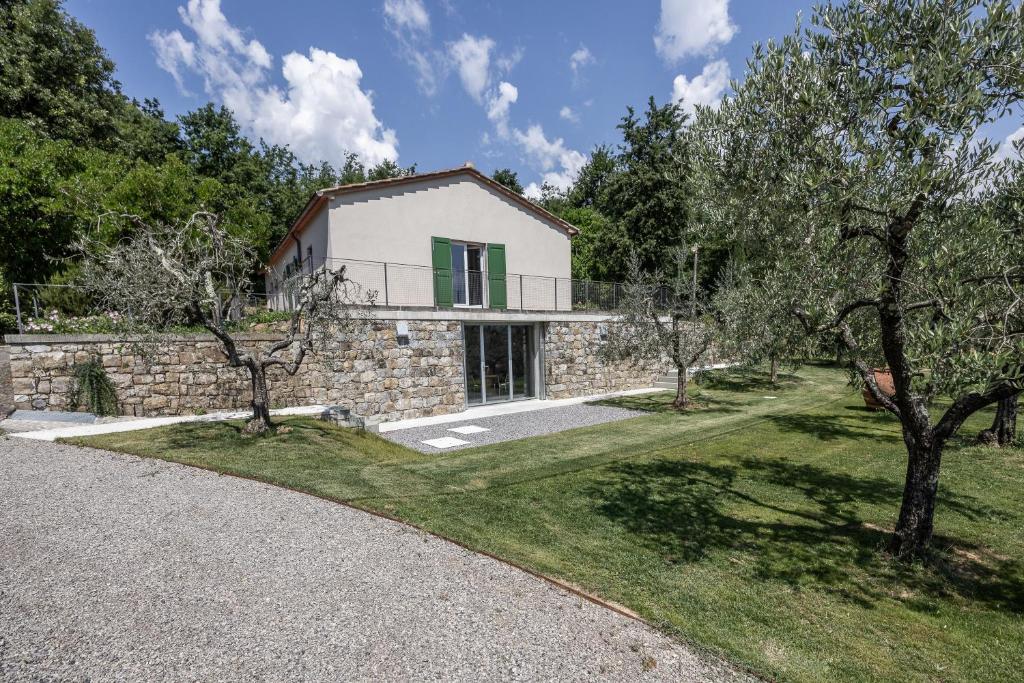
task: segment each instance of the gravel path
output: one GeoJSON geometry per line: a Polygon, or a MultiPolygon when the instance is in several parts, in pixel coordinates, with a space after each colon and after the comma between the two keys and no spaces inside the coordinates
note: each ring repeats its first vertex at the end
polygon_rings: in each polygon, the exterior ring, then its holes
{"type": "Polygon", "coordinates": [[[551,680],[721,680],[736,677],[728,667],[703,657],[638,622],[591,603],[504,564],[406,527],[359,511],[275,487],[172,464],[63,445],[0,437],[0,680],[551,680]]]}
{"type": "Polygon", "coordinates": [[[426,453],[460,449],[564,431],[570,429],[626,419],[647,414],[642,412],[617,407],[591,404],[577,404],[554,408],[547,408],[524,412],[380,433],[382,437],[426,453]],[[421,442],[444,437],[453,437],[469,443],[441,450],[421,442]],[[450,430],[468,425],[484,427],[489,431],[467,434],[458,433],[450,430]]]}

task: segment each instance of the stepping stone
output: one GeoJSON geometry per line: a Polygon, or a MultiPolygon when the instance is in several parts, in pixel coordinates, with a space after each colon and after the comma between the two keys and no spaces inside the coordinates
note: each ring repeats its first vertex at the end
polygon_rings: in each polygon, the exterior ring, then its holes
{"type": "Polygon", "coordinates": [[[453,428],[449,428],[448,431],[455,432],[461,434],[472,434],[490,431],[489,428],[482,427],[477,425],[467,425],[453,428]]]}
{"type": "Polygon", "coordinates": [[[775,399],[778,397],[774,396],[763,396],[764,399],[775,399]]]}
{"type": "Polygon", "coordinates": [[[424,444],[438,449],[442,449],[469,444],[470,442],[452,437],[442,437],[439,438],[420,441],[424,444]]]}

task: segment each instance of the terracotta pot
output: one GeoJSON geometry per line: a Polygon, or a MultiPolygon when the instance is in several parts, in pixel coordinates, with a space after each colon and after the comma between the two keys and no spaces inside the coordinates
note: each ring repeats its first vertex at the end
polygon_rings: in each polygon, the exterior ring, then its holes
{"type": "MultiPolygon", "coordinates": [[[[872,370],[875,381],[880,391],[887,397],[893,397],[895,394],[895,389],[891,371],[887,368],[876,368],[872,370]]],[[[873,410],[882,410],[883,406],[877,401],[869,390],[866,385],[862,391],[862,395],[867,408],[873,410]]]]}

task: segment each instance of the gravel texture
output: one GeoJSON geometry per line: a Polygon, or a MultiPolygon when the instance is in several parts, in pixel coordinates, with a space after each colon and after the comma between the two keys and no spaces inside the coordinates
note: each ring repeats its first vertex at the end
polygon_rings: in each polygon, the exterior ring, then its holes
{"type": "Polygon", "coordinates": [[[626,419],[639,416],[646,413],[616,407],[583,403],[554,408],[546,408],[525,412],[399,430],[381,433],[382,437],[426,453],[434,453],[496,443],[563,431],[570,429],[626,419]],[[438,449],[422,443],[423,441],[448,436],[470,442],[465,445],[442,449],[438,449]],[[449,430],[463,425],[477,425],[486,428],[490,431],[471,434],[461,434],[449,430]]]}
{"type": "Polygon", "coordinates": [[[728,666],[699,654],[646,626],[501,563],[397,523],[288,490],[169,463],[50,443],[0,437],[0,680],[542,680],[719,680],[739,677],[728,666]]]}

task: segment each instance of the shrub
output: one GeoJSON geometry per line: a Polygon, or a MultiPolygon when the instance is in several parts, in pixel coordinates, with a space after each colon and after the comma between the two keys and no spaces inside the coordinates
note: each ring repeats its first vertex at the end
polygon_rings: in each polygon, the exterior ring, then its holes
{"type": "Polygon", "coordinates": [[[7,312],[0,312],[0,335],[17,333],[18,329],[17,324],[17,319],[15,315],[7,312]]]}
{"type": "Polygon", "coordinates": [[[104,368],[98,359],[94,358],[75,365],[72,372],[72,383],[68,398],[68,402],[71,410],[77,410],[81,407],[85,407],[87,411],[100,416],[116,415],[118,411],[118,405],[116,391],[104,368]]]}

